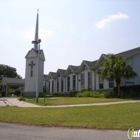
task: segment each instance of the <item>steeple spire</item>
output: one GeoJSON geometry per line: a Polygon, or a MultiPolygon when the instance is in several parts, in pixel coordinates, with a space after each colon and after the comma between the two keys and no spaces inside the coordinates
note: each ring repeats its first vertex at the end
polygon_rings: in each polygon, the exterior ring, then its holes
{"type": "MultiPolygon", "coordinates": [[[[35,33],[35,37],[34,41],[38,41],[38,28],[39,22],[38,24],[39,16],[39,12],[38,14],[39,10],[38,8],[37,13],[36,26],[35,33]]],[[[37,50],[38,50],[38,43],[34,43],[34,49],[37,50]]]]}

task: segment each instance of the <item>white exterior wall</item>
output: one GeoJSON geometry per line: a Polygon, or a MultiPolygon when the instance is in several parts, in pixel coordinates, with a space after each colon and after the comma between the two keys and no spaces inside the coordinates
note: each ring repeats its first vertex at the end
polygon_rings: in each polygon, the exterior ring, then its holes
{"type": "Polygon", "coordinates": [[[38,87],[39,85],[38,89],[40,93],[43,93],[43,89],[44,73],[44,60],[45,62],[43,51],[41,52],[39,60],[39,67],[38,64],[38,56],[35,50],[33,49],[32,49],[27,53],[26,58],[26,63],[25,78],[25,85],[24,90],[25,96],[35,96],[36,89],[37,85],[36,80],[37,82],[37,74],[39,77],[38,82],[38,87]],[[32,60],[34,65],[35,63],[35,66],[33,66],[33,75],[31,78],[31,66],[28,65],[31,64],[32,60]],[[37,70],[38,67],[39,69],[39,75],[38,75],[37,70]]]}
{"type": "Polygon", "coordinates": [[[130,85],[134,85],[132,84],[127,84],[127,82],[133,82],[135,86],[136,85],[140,85],[140,53],[139,53],[135,55],[130,58],[127,59],[127,62],[133,69],[137,74],[137,77],[129,79],[126,79],[122,78],[121,81],[121,86],[130,85]]]}
{"type": "Polygon", "coordinates": [[[105,79],[104,78],[103,85],[103,89],[109,89],[109,81],[105,79]]]}
{"type": "MultiPolygon", "coordinates": [[[[37,73],[37,58],[29,58],[31,59],[26,59],[26,67],[25,82],[25,87],[24,92],[36,92],[36,87],[37,73]],[[35,66],[33,66],[33,75],[31,78],[30,74],[31,70],[31,66],[28,65],[32,63],[30,62],[33,61],[33,64],[34,62],[35,66]]],[[[44,66],[44,61],[40,60],[39,79],[39,92],[43,92],[43,80],[44,66]]]]}

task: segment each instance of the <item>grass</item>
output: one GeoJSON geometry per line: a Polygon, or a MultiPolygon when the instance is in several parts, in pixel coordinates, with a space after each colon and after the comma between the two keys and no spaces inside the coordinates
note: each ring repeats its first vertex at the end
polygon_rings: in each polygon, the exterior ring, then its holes
{"type": "MultiPolygon", "coordinates": [[[[40,105],[46,106],[57,105],[64,105],[79,104],[84,104],[95,103],[110,102],[125,101],[129,99],[121,99],[109,98],[111,99],[105,98],[96,98],[86,97],[82,98],[74,97],[53,97],[51,98],[46,98],[44,103],[44,98],[40,98],[39,101],[40,102],[36,104],[40,105]]],[[[35,104],[37,103],[35,101],[35,99],[28,99],[27,102],[35,104]]]]}
{"type": "Polygon", "coordinates": [[[139,120],[140,112],[140,103],[132,103],[130,104],[120,104],[116,105],[100,106],[80,107],[66,108],[29,108],[9,107],[0,107],[0,122],[7,122],[18,123],[35,125],[50,126],[70,127],[74,128],[78,127],[79,128],[85,128],[106,129],[112,129],[129,130],[127,129],[133,126],[135,129],[139,129],[140,119],[139,120]]]}

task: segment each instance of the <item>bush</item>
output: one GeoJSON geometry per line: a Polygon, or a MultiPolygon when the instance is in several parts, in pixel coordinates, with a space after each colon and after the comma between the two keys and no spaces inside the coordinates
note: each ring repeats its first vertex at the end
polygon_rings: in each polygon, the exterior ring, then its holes
{"type": "Polygon", "coordinates": [[[82,88],[80,92],[83,92],[88,91],[86,89],[82,88]]]}
{"type": "Polygon", "coordinates": [[[21,96],[21,97],[18,98],[19,101],[26,101],[26,98],[21,96]]]}
{"type": "Polygon", "coordinates": [[[113,92],[105,91],[107,92],[104,92],[102,93],[105,98],[113,98],[113,92]]]}
{"type": "Polygon", "coordinates": [[[71,97],[75,97],[77,93],[78,92],[74,90],[70,90],[69,93],[70,98],[71,97]]]}
{"type": "Polygon", "coordinates": [[[82,91],[84,92],[77,93],[77,95],[75,96],[80,97],[89,97],[100,98],[101,97],[101,93],[100,92],[90,91],[82,91]]]}
{"type": "MultiPolygon", "coordinates": [[[[120,91],[121,98],[140,98],[140,85],[135,85],[133,86],[124,86],[120,87],[120,89],[121,93],[120,91]]],[[[116,97],[118,93],[117,92],[118,90],[116,86],[114,89],[114,94],[116,97]]]]}
{"type": "Polygon", "coordinates": [[[15,90],[14,94],[17,96],[19,96],[21,93],[21,91],[19,90],[15,90]]]}

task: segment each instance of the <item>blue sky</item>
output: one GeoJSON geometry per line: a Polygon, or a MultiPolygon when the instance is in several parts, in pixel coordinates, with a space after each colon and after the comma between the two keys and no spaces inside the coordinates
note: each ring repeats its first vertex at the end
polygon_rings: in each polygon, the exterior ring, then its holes
{"type": "Polygon", "coordinates": [[[39,36],[42,40],[41,47],[44,51],[45,56],[46,60],[44,66],[44,73],[47,74],[51,71],[56,72],[58,68],[67,69],[68,65],[81,65],[82,60],[86,60],[93,61],[99,58],[102,53],[117,53],[134,48],[139,47],[140,45],[140,1],[138,0],[29,0],[0,0],[0,15],[1,19],[0,26],[0,38],[1,42],[0,49],[1,47],[0,56],[0,64],[5,64],[16,68],[19,75],[21,75],[24,79],[25,75],[25,56],[27,53],[33,46],[31,42],[34,38],[35,26],[37,10],[39,7],[39,36]]]}

